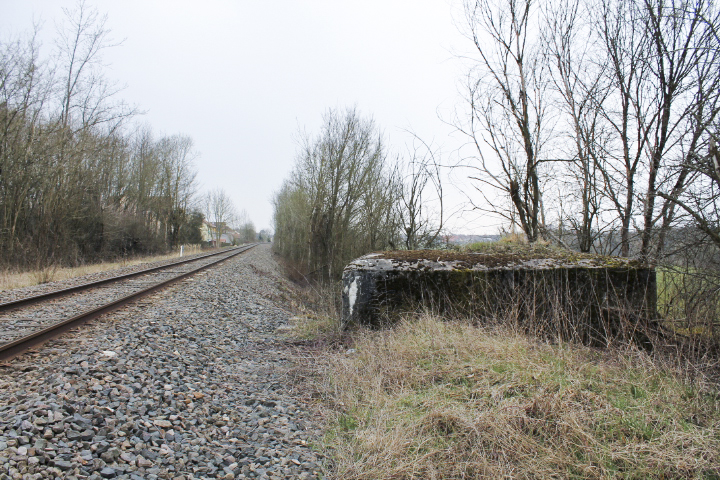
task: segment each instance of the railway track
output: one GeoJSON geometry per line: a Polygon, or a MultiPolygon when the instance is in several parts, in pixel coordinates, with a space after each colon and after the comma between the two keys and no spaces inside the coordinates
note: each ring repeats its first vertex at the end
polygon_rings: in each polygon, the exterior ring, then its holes
{"type": "Polygon", "coordinates": [[[110,312],[172,284],[242,253],[257,245],[257,243],[161,265],[130,273],[50,292],[6,302],[0,304],[0,361],[5,361],[15,357],[22,353],[106,313],[110,312]]]}

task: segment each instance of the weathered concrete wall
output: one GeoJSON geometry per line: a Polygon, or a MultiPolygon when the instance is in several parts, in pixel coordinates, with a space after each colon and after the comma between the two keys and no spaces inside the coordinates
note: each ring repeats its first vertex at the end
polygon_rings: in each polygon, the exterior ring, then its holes
{"type": "Polygon", "coordinates": [[[462,254],[437,251],[403,252],[387,252],[367,255],[350,263],[343,273],[343,316],[346,322],[379,326],[392,319],[395,313],[429,307],[436,311],[485,318],[512,318],[532,332],[549,336],[572,337],[588,343],[604,343],[609,339],[638,331],[638,324],[654,318],[656,309],[656,279],[654,270],[625,259],[572,254],[561,255],[551,251],[527,249],[519,254],[462,254]]]}

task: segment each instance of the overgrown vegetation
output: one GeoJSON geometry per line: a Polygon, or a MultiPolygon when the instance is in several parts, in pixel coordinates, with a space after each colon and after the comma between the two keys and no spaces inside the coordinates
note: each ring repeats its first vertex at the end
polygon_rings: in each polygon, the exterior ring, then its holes
{"type": "Polygon", "coordinates": [[[706,240],[720,246],[718,230],[719,141],[720,59],[720,12],[713,1],[603,0],[465,0],[464,4],[464,32],[474,46],[474,57],[467,75],[466,114],[458,116],[456,123],[475,149],[465,162],[478,187],[472,199],[476,207],[504,217],[534,241],[552,236],[578,249],[625,256],[636,255],[651,263],[663,258],[671,230],[692,225],[702,232],[706,240]]]}
{"type": "Polygon", "coordinates": [[[666,363],[641,351],[619,348],[600,350],[568,344],[547,344],[503,328],[473,326],[471,322],[455,321],[424,315],[408,318],[388,331],[355,330],[341,348],[326,348],[313,357],[311,370],[324,410],[327,430],[323,446],[333,454],[332,475],[346,479],[579,478],[716,478],[720,467],[720,390],[696,377],[691,380],[678,363],[666,363]]]}
{"type": "Polygon", "coordinates": [[[54,50],[43,55],[35,33],[14,39],[0,38],[0,261],[4,266],[41,269],[123,255],[163,251],[185,243],[200,243],[201,213],[193,210],[191,200],[196,188],[193,162],[196,156],[191,138],[183,135],[156,137],[149,128],[129,125],[137,110],[118,99],[119,88],[104,76],[103,51],[115,45],[106,26],[106,18],[81,0],[74,10],[65,10],[65,16],[58,25],[54,50]]]}
{"type": "Polygon", "coordinates": [[[348,261],[367,252],[389,248],[420,248],[433,245],[438,241],[443,222],[441,177],[431,149],[425,143],[422,150],[416,149],[407,161],[390,162],[381,134],[370,117],[365,119],[353,108],[344,112],[331,110],[325,114],[322,130],[317,137],[306,136],[297,157],[294,170],[274,198],[274,217],[275,225],[274,248],[305,275],[324,281],[337,279],[348,261]]]}
{"type": "MultiPolygon", "coordinates": [[[[293,338],[316,348],[305,366],[323,412],[326,432],[322,445],[332,460],[326,467],[333,478],[362,479],[579,478],[716,478],[720,468],[720,366],[712,348],[676,327],[667,329],[662,336],[654,337],[652,351],[616,339],[600,350],[528,330],[512,308],[502,316],[465,317],[437,316],[430,313],[404,314],[386,330],[341,327],[337,295],[329,295],[330,287],[307,289],[303,314],[294,319],[293,338]]],[[[670,292],[685,300],[684,284],[699,292],[695,280],[663,270],[658,285],[669,287],[664,298],[659,289],[661,311],[670,307],[690,311],[670,298],[670,292]]],[[[518,248],[508,241],[474,246],[470,249],[505,255],[518,248]]],[[[525,244],[520,253],[550,251],[555,247],[525,244]]],[[[545,319],[555,325],[571,313],[554,311],[560,317],[545,319]]]]}
{"type": "Polygon", "coordinates": [[[708,352],[717,355],[720,349],[720,281],[718,274],[713,270],[686,268],[679,266],[667,265],[658,270],[658,315],[665,327],[675,336],[679,337],[679,344],[702,355],[708,352]]]}
{"type": "MultiPolygon", "coordinates": [[[[491,292],[477,301],[487,313],[462,321],[425,315],[409,317],[386,331],[340,331],[337,313],[298,316],[300,337],[321,336],[311,369],[327,414],[326,447],[334,453],[333,472],[340,478],[717,478],[720,471],[720,391],[718,387],[718,320],[720,256],[720,155],[717,148],[720,105],[720,13],[713,2],[664,2],[652,0],[468,0],[463,2],[468,36],[477,55],[467,74],[467,112],[454,122],[467,137],[472,153],[461,148],[460,157],[477,189],[468,195],[474,207],[505,218],[512,232],[518,226],[528,243],[553,242],[568,250],[634,257],[645,267],[661,265],[658,296],[661,331],[641,330],[639,318],[656,328],[656,314],[597,302],[603,317],[618,314],[632,335],[606,335],[608,349],[596,350],[559,339],[584,340],[541,327],[528,337],[529,325],[593,328],[570,303],[554,301],[580,292],[558,291],[539,311],[531,285],[525,297],[512,292],[491,292]],[[508,304],[501,319],[491,309],[504,301],[508,304]],[[652,345],[651,354],[622,342],[652,345]]],[[[397,213],[412,215],[414,202],[401,201],[399,194],[414,191],[396,187],[372,123],[362,123],[353,110],[344,117],[331,111],[318,138],[305,143],[292,176],[275,198],[276,248],[304,273],[326,282],[336,280],[348,260],[374,250],[428,247],[434,242],[418,242],[397,213]]],[[[469,248],[508,253],[509,246],[474,245],[469,248]]],[[[409,176],[423,186],[421,173],[409,176]]]]}

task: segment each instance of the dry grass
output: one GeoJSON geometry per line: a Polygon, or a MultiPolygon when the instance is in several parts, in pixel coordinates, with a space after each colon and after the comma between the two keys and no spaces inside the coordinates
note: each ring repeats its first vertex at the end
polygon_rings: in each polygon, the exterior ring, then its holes
{"type": "Polygon", "coordinates": [[[340,316],[340,306],[337,301],[340,297],[341,283],[320,285],[308,284],[303,288],[294,288],[291,303],[296,315],[289,320],[291,330],[289,338],[294,341],[299,341],[313,344],[318,348],[329,348],[340,343],[346,334],[339,320],[340,316]]]}
{"type": "Polygon", "coordinates": [[[334,460],[334,478],[348,479],[583,478],[720,478],[720,395],[715,387],[683,381],[678,374],[653,363],[646,353],[538,343],[521,335],[475,327],[466,323],[446,322],[428,315],[406,320],[387,331],[355,331],[351,350],[328,349],[316,355],[315,381],[326,410],[327,431],[325,442],[334,460]]]}
{"type": "MultiPolygon", "coordinates": [[[[67,268],[52,266],[31,271],[18,272],[0,271],[0,291],[41,284],[56,281],[64,280],[94,273],[109,271],[143,263],[150,263],[173,259],[179,257],[179,249],[171,254],[139,257],[134,257],[113,262],[105,262],[85,265],[78,267],[67,268]]],[[[202,248],[198,245],[184,245],[183,256],[201,253],[202,248]]]]}

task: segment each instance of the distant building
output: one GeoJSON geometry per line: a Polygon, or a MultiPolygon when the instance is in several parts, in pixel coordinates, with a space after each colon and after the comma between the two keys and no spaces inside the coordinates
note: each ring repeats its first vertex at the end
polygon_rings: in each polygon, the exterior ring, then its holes
{"type": "MultiPolygon", "coordinates": [[[[202,241],[218,246],[218,234],[215,223],[204,220],[201,227],[202,241]]],[[[234,238],[234,232],[229,230],[225,227],[221,226],[221,232],[219,239],[220,246],[225,244],[232,245],[234,238]]]]}
{"type": "Polygon", "coordinates": [[[213,243],[215,239],[216,235],[215,227],[214,223],[204,220],[200,228],[203,242],[213,243]]]}
{"type": "Polygon", "coordinates": [[[232,245],[233,243],[233,235],[230,233],[222,233],[220,237],[220,241],[221,245],[225,244],[232,245]]]}

